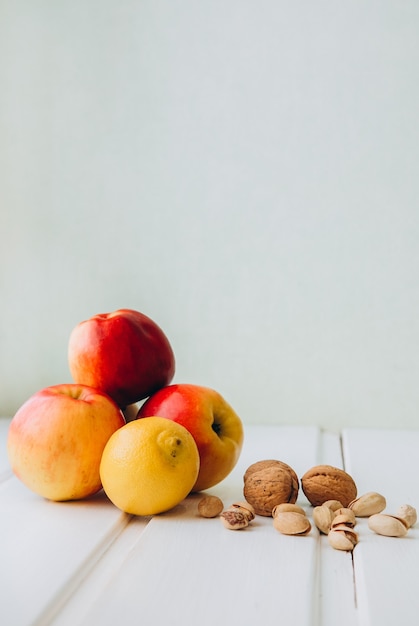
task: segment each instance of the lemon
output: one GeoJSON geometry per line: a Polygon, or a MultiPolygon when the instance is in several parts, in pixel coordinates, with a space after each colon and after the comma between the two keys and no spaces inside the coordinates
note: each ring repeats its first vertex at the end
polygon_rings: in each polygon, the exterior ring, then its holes
{"type": "Polygon", "coordinates": [[[200,464],[198,448],[192,435],[184,426],[162,417],[153,416],[129,422],[117,430],[109,439],[103,451],[100,467],[100,475],[104,491],[113,504],[124,512],[140,516],[153,515],[169,510],[181,502],[190,492],[197,478],[200,464]]]}

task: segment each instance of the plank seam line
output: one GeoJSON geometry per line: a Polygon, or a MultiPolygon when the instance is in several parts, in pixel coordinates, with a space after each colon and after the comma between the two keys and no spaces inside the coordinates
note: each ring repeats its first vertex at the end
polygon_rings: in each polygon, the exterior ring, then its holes
{"type": "MultiPolygon", "coordinates": [[[[358,610],[357,594],[356,575],[355,570],[354,553],[352,550],[351,555],[352,576],[353,590],[353,598],[355,610],[358,610]]],[[[346,471],[346,467],[344,449],[343,435],[341,431],[339,437],[343,471],[346,471]]]]}
{"type": "Polygon", "coordinates": [[[353,586],[354,602],[354,606],[356,610],[358,609],[357,596],[356,576],[355,571],[354,555],[352,550],[351,556],[352,572],[353,586]]]}
{"type": "Polygon", "coordinates": [[[69,578],[66,585],[58,591],[34,622],[32,626],[45,626],[52,623],[62,609],[87,577],[121,534],[133,518],[131,514],[124,514],[120,519],[106,534],[69,578]]]}

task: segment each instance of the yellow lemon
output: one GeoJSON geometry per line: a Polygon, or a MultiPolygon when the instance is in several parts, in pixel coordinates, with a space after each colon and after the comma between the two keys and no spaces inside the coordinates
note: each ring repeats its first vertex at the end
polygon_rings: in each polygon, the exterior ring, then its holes
{"type": "Polygon", "coordinates": [[[100,475],[104,491],[113,504],[124,512],[140,516],[157,514],[169,510],[181,502],[190,492],[198,476],[200,462],[198,448],[192,435],[184,426],[162,417],[153,416],[129,422],[117,430],[109,439],[104,449],[100,466],[100,475]]]}

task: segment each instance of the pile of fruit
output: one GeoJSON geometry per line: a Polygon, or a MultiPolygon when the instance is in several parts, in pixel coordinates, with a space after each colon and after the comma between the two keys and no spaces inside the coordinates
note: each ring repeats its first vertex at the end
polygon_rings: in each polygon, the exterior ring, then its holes
{"type": "Polygon", "coordinates": [[[13,472],[30,489],[42,497],[56,501],[63,501],[87,498],[103,489],[111,501],[122,511],[136,515],[151,515],[167,511],[181,502],[189,493],[207,489],[219,483],[232,471],[238,460],[243,442],[243,425],[238,415],[217,391],[207,387],[190,384],[171,384],[175,373],[175,358],[170,342],[160,327],[146,315],[132,309],[121,309],[111,313],[96,315],[78,324],[70,333],[68,349],[69,369],[74,382],[47,387],[34,394],[18,409],[11,422],[8,435],[8,455],[13,472]]]}

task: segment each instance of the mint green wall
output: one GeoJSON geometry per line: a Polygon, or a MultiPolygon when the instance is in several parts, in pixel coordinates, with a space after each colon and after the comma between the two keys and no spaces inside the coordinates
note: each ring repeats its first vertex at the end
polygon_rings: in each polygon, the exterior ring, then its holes
{"type": "Polygon", "coordinates": [[[100,0],[3,0],[0,5],[0,235],[0,414],[11,414],[37,388],[70,380],[66,357],[68,335],[75,324],[93,314],[123,307],[136,308],[153,317],[169,335],[177,357],[176,382],[193,382],[218,388],[247,422],[317,424],[334,430],[346,425],[416,426],[419,409],[419,115],[419,4],[415,1],[286,1],[100,0]]]}

